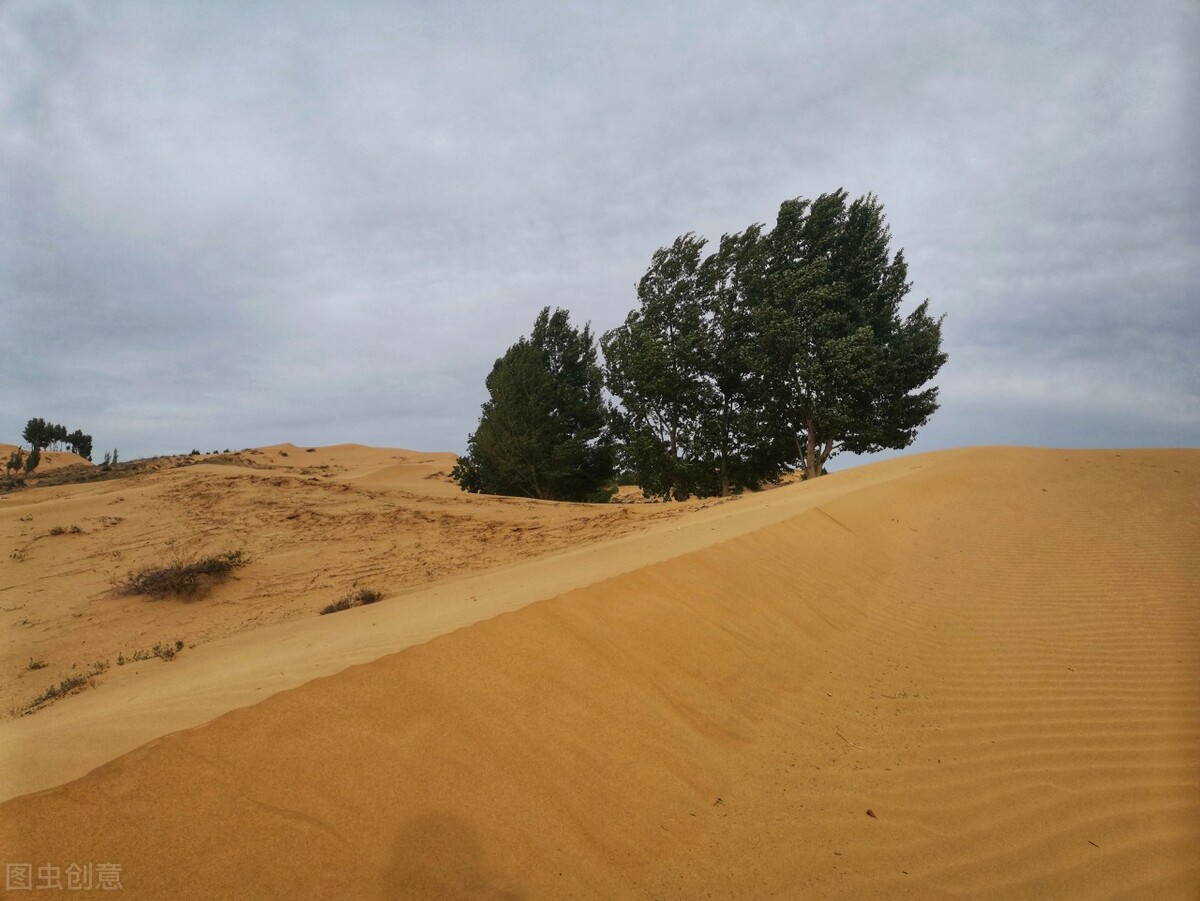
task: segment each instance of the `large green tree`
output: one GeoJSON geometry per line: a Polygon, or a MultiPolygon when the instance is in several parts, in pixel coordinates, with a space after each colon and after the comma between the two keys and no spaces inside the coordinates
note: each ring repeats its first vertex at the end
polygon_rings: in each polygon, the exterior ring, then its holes
{"type": "Polygon", "coordinates": [[[489,399],[483,404],[478,428],[468,439],[468,454],[459,458],[452,475],[466,491],[569,501],[601,501],[611,496],[614,477],[614,454],[602,392],[602,376],[590,327],[572,328],[567,311],[542,309],[528,338],[519,339],[496,361],[486,381],[489,399]]]}
{"type": "Polygon", "coordinates": [[[762,288],[765,258],[761,226],[753,226],[742,233],[723,236],[717,251],[702,259],[705,240],[689,233],[657,251],[638,287],[639,307],[603,338],[607,387],[621,401],[613,416],[624,462],[646,494],[671,498],[723,495],[777,478],[783,464],[777,441],[766,425],[767,382],[755,368],[755,304],[762,288]]]}
{"type": "Polygon", "coordinates": [[[706,314],[701,270],[704,239],[688,233],[653,254],[651,264],[638,286],[639,308],[629,313],[623,325],[606,333],[602,339],[606,386],[622,402],[613,411],[614,430],[621,443],[622,464],[632,472],[645,494],[681,498],[697,492],[706,479],[704,457],[709,439],[707,416],[717,403],[703,377],[705,346],[704,321],[706,314]]]}
{"type": "Polygon", "coordinates": [[[862,453],[907,446],[937,408],[937,387],[926,387],[947,359],[941,348],[941,319],[930,317],[927,300],[903,318],[898,308],[910,290],[903,251],[890,254],[890,234],[879,199],[869,194],[848,203],[844,189],[808,201],[801,198],[782,203],[774,230],[767,236],[765,272],[756,317],[761,368],[776,399],[769,413],[775,433],[794,442],[794,455],[808,479],[822,474],[827,460],[841,450],[862,453]]]}

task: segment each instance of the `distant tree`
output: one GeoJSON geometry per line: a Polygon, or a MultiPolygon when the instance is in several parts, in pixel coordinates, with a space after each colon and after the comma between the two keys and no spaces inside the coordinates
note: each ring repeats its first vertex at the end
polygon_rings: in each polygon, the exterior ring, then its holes
{"type": "Polygon", "coordinates": [[[22,434],[23,439],[32,447],[44,447],[48,446],[53,437],[53,426],[41,418],[30,418],[22,434]]]}
{"type": "Polygon", "coordinates": [[[81,430],[76,430],[66,437],[66,442],[68,449],[80,456],[90,461],[91,457],[93,440],[92,436],[84,434],[81,430]]]}
{"type": "Polygon", "coordinates": [[[910,289],[903,251],[890,255],[890,235],[880,202],[870,193],[848,204],[846,191],[839,190],[810,201],[801,198],[783,203],[768,241],[763,296],[757,312],[758,344],[764,375],[776,400],[769,413],[778,437],[794,442],[794,453],[807,479],[822,474],[827,460],[839,451],[862,453],[907,446],[937,408],[937,387],[925,387],[947,359],[941,348],[941,319],[929,316],[927,300],[904,318],[898,308],[910,289]]]}
{"type": "Polygon", "coordinates": [[[32,473],[41,462],[41,452],[39,447],[34,445],[24,462],[24,468],[26,473],[32,473]]]}
{"type": "Polygon", "coordinates": [[[607,501],[615,473],[613,452],[602,395],[602,378],[589,325],[580,330],[571,327],[567,311],[542,309],[529,338],[520,338],[495,364],[486,381],[490,399],[484,403],[478,428],[468,439],[468,454],[459,458],[451,474],[465,491],[571,501],[607,501]]]}
{"type": "Polygon", "coordinates": [[[23,469],[24,463],[24,457],[22,449],[19,447],[14,449],[7,461],[6,466],[6,474],[10,475],[15,472],[18,473],[23,469]]]}
{"type": "Polygon", "coordinates": [[[80,429],[68,434],[65,426],[49,422],[41,418],[30,418],[21,436],[30,446],[44,449],[65,447],[90,460],[92,448],[92,436],[84,434],[80,429]]]}

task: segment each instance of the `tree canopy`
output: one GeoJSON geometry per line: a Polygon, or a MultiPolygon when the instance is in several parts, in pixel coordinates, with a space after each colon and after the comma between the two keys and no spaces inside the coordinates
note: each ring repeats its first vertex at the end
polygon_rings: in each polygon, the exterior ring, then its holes
{"type": "Polygon", "coordinates": [[[784,202],[771,232],[758,225],[722,238],[717,251],[703,258],[705,240],[689,232],[655,253],[638,287],[639,307],[602,339],[608,388],[620,401],[612,413],[623,462],[647,494],[669,497],[722,494],[774,480],[783,470],[798,466],[808,478],[821,474],[829,457],[843,450],[861,453],[907,446],[937,407],[937,388],[925,386],[944,364],[939,320],[929,316],[927,300],[903,318],[898,310],[910,288],[903,251],[890,255],[890,235],[880,202],[871,194],[849,203],[841,189],[811,201],[801,198],[784,202]]]}
{"type": "Polygon", "coordinates": [[[23,439],[30,444],[31,448],[48,448],[56,446],[63,446],[82,457],[91,460],[93,436],[84,434],[80,429],[68,434],[66,426],[48,422],[42,418],[30,418],[22,434],[23,439]]]}
{"type": "Polygon", "coordinates": [[[486,381],[489,399],[483,404],[478,428],[468,439],[468,453],[458,459],[451,476],[467,491],[569,501],[608,500],[614,476],[614,456],[602,394],[602,376],[590,327],[572,328],[567,311],[542,309],[528,338],[522,337],[496,361],[486,381]]]}
{"type": "Polygon", "coordinates": [[[795,456],[806,477],[820,476],[829,457],[842,450],[860,453],[906,447],[937,408],[937,387],[925,387],[947,359],[941,348],[941,320],[930,317],[927,300],[902,319],[899,308],[911,287],[902,250],[889,257],[890,232],[878,199],[869,194],[848,204],[846,191],[839,190],[810,201],[798,199],[782,203],[775,228],[767,237],[765,275],[757,316],[764,377],[772,387],[774,428],[780,436],[795,438],[795,456]]]}
{"type": "Polygon", "coordinates": [[[599,499],[613,474],[614,453],[646,494],[675,499],[730,493],[776,480],[785,471],[799,468],[806,479],[822,475],[829,458],[842,451],[865,453],[908,446],[936,409],[938,389],[930,384],[947,358],[941,347],[941,319],[931,316],[927,299],[903,316],[900,309],[911,288],[903,250],[894,253],[882,205],[872,193],[850,201],[844,189],[815,198],[784,201],[771,231],[759,224],[722,237],[716,250],[705,257],[706,239],[689,232],[656,251],[637,288],[638,306],[600,340],[605,357],[603,383],[613,397],[606,429],[601,374],[589,328],[572,329],[566,311],[543,309],[529,338],[521,338],[495,364],[487,380],[490,398],[453,474],[465,490],[568,500],[599,499]]]}
{"type": "Polygon", "coordinates": [[[629,313],[624,324],[602,338],[608,388],[621,402],[613,411],[614,428],[621,441],[622,461],[647,494],[679,498],[691,495],[729,494],[731,490],[756,486],[779,475],[779,464],[768,451],[772,439],[762,431],[762,382],[752,370],[753,297],[750,291],[759,265],[759,227],[753,227],[742,234],[723,236],[718,252],[702,260],[705,240],[689,233],[657,251],[638,287],[639,308],[629,313]]]}

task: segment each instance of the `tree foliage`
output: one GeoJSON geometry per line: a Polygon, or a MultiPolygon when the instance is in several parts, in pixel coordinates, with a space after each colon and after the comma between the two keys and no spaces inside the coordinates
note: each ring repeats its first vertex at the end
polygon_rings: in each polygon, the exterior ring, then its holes
{"type": "Polygon", "coordinates": [[[765,451],[772,441],[761,430],[762,381],[752,372],[750,347],[753,326],[751,286],[755,284],[760,260],[757,226],[743,233],[722,238],[719,251],[702,260],[705,240],[689,233],[657,251],[638,287],[639,307],[603,338],[607,387],[621,402],[613,411],[614,428],[622,443],[622,461],[648,495],[683,498],[693,494],[707,496],[753,486],[777,476],[779,467],[765,451]]]}
{"type": "Polygon", "coordinates": [[[784,202],[766,244],[766,267],[758,318],[764,375],[776,400],[771,413],[776,432],[795,441],[795,458],[808,478],[821,475],[828,457],[842,450],[861,453],[908,446],[937,407],[937,387],[925,387],[947,359],[941,348],[941,320],[930,317],[927,300],[902,319],[898,308],[910,290],[903,251],[889,255],[890,234],[880,202],[871,194],[847,204],[847,192],[840,190],[811,201],[800,199],[784,202]]]}
{"type": "Polygon", "coordinates": [[[529,337],[518,340],[496,362],[486,381],[489,398],[483,405],[478,429],[468,438],[468,453],[458,460],[451,475],[466,491],[570,501],[606,500],[611,494],[614,475],[614,457],[602,392],[602,377],[589,325],[580,330],[571,326],[567,311],[543,308],[529,337]]]}
{"type": "Polygon", "coordinates": [[[880,202],[871,194],[849,203],[841,189],[811,201],[800,198],[782,203],[774,229],[766,233],[760,224],[723,237],[716,252],[703,259],[704,239],[689,233],[657,251],[638,287],[639,306],[602,339],[608,388],[621,402],[612,415],[624,465],[648,494],[669,497],[722,494],[775,479],[785,468],[800,467],[807,478],[821,474],[828,459],[841,450],[863,453],[907,446],[937,407],[937,388],[926,386],[947,358],[941,350],[941,320],[930,317],[927,301],[902,318],[899,309],[910,288],[903,252],[889,253],[890,235],[880,202]]]}
{"type": "Polygon", "coordinates": [[[49,422],[42,418],[30,418],[22,434],[23,439],[33,448],[65,447],[78,455],[90,460],[92,451],[92,436],[84,434],[80,429],[68,434],[65,426],[49,422]]]}

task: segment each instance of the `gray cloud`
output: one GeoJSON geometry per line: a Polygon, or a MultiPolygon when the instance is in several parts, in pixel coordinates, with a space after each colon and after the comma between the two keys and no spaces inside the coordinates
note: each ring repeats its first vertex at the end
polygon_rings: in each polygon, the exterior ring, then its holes
{"type": "Polygon", "coordinates": [[[0,6],[0,366],[10,393],[0,412],[0,440],[13,440],[34,414],[83,428],[125,455],[292,440],[460,449],[475,423],[490,362],[530,326],[541,305],[558,304],[602,331],[622,320],[652,251],[689,229],[711,237],[772,218],[781,200],[838,188],[878,193],[910,262],[914,293],[947,314],[943,406],[917,447],[1000,442],[1061,445],[1196,444],[1200,438],[1200,378],[1192,350],[1200,341],[1196,142],[1197,8],[1181,0],[1133,10],[1122,4],[802,4],[599,6],[593,4],[153,3],[28,0],[0,6]]]}

